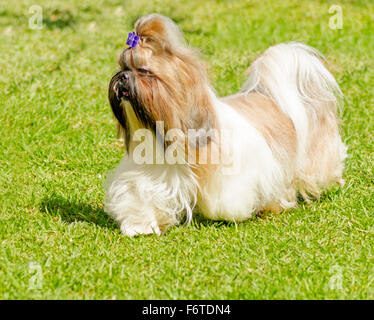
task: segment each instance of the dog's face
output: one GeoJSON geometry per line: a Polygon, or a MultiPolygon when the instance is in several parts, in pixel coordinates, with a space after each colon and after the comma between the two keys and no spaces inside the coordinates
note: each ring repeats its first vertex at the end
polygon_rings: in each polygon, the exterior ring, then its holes
{"type": "Polygon", "coordinates": [[[182,34],[178,28],[170,19],[158,14],[153,14],[140,18],[135,25],[135,32],[141,39],[135,48],[126,48],[120,56],[119,63],[121,70],[114,75],[110,82],[109,89],[109,98],[113,112],[126,134],[128,144],[129,132],[129,121],[124,108],[124,101],[129,101],[139,122],[146,128],[154,129],[156,121],[163,121],[166,130],[176,128],[180,129],[185,132],[189,129],[209,128],[214,126],[214,120],[210,116],[211,103],[208,88],[208,83],[204,66],[197,57],[195,52],[186,46],[182,34]]]}

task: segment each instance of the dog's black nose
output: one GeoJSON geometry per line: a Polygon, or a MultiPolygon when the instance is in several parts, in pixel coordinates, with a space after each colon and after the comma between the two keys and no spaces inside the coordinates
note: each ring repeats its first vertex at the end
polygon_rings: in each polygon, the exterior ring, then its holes
{"type": "Polygon", "coordinates": [[[122,88],[126,88],[127,86],[129,77],[127,73],[124,72],[120,74],[118,81],[119,86],[122,88]]]}
{"type": "Polygon", "coordinates": [[[127,73],[125,72],[124,71],[121,75],[121,80],[128,80],[128,78],[129,78],[127,73]]]}

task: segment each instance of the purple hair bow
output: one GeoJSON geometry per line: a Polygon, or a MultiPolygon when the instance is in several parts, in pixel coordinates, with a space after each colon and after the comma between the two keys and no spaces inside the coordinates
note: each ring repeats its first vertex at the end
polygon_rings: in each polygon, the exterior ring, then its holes
{"type": "Polygon", "coordinates": [[[135,32],[130,32],[128,35],[128,37],[126,43],[128,45],[133,49],[136,47],[139,42],[140,38],[140,36],[136,35],[135,32]]]}

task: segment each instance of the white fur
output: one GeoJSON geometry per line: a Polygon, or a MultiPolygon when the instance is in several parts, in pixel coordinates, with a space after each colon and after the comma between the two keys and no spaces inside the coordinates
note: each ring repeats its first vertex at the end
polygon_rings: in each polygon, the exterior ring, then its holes
{"type": "Polygon", "coordinates": [[[119,222],[121,230],[125,235],[132,236],[139,234],[148,234],[152,233],[161,234],[162,230],[159,224],[169,226],[178,224],[184,212],[187,216],[187,222],[191,221],[192,213],[192,209],[196,203],[197,183],[194,176],[189,167],[183,165],[153,164],[140,165],[135,163],[130,156],[126,156],[119,165],[109,176],[106,182],[107,195],[105,203],[105,211],[110,214],[113,218],[119,222]]]}
{"type": "Polygon", "coordinates": [[[282,190],[285,183],[285,177],[280,166],[262,135],[240,115],[230,107],[221,102],[215,97],[215,105],[221,128],[225,129],[233,133],[232,139],[228,142],[223,140],[222,148],[228,148],[232,151],[225,152],[230,159],[221,161],[224,163],[234,162],[232,166],[223,165],[209,177],[209,181],[202,187],[201,194],[198,204],[200,210],[202,214],[211,219],[221,219],[239,222],[251,217],[255,211],[261,209],[265,204],[270,203],[275,199],[283,199],[287,202],[283,196],[284,191],[282,190]]]}

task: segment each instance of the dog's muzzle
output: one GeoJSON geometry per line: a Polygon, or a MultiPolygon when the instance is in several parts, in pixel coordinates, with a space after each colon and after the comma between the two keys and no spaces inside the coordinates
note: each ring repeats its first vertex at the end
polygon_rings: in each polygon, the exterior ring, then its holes
{"type": "Polygon", "coordinates": [[[123,71],[119,74],[117,82],[114,89],[118,99],[124,98],[127,99],[129,98],[129,76],[127,72],[125,71],[123,71]]]}

